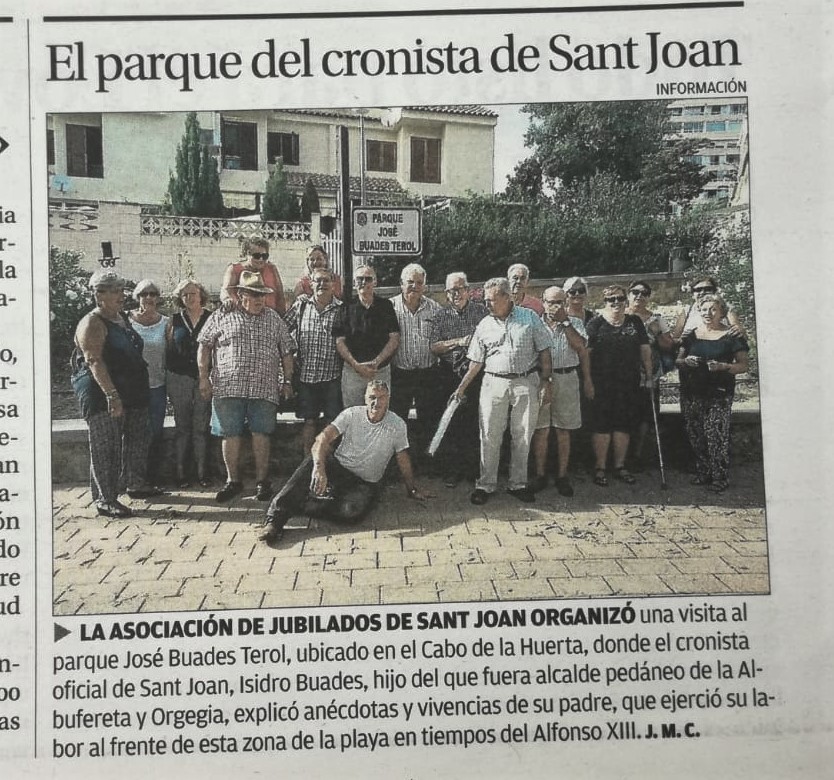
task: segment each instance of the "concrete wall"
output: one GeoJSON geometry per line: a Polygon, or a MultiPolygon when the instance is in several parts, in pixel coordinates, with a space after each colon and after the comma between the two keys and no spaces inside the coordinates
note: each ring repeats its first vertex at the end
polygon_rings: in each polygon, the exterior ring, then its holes
{"type": "MultiPolygon", "coordinates": [[[[52,483],[86,483],[89,479],[89,455],[87,429],[83,420],[64,420],[53,422],[52,443],[52,483]]],[[[272,437],[270,476],[277,484],[287,479],[302,458],[301,425],[291,414],[280,414],[276,431],[272,437]]],[[[683,420],[676,405],[664,404],[661,409],[660,422],[665,466],[670,469],[685,470],[691,465],[691,456],[683,426],[683,420]]],[[[762,462],[762,438],[759,411],[734,410],[731,431],[734,463],[749,461],[762,462]]],[[[160,474],[164,480],[172,480],[174,473],[174,442],[173,419],[169,417],[166,421],[164,456],[160,474]]],[[[225,473],[220,448],[220,439],[211,436],[211,462],[214,475],[220,484],[225,473]]],[[[253,483],[253,466],[250,446],[246,443],[243,449],[243,472],[249,485],[253,483]]],[[[581,446],[581,438],[576,438],[573,462],[577,465],[591,462],[590,452],[581,446]]],[[[649,464],[656,462],[656,451],[650,447],[649,464]]]]}
{"type": "MultiPolygon", "coordinates": [[[[140,206],[134,204],[100,203],[96,228],[83,230],[62,228],[60,224],[76,224],[62,219],[60,211],[51,213],[49,237],[52,246],[84,252],[83,267],[91,272],[101,268],[98,260],[101,256],[100,241],[112,241],[114,254],[118,256],[115,267],[125,277],[136,280],[143,278],[153,278],[165,291],[174,286],[184,275],[184,270],[190,262],[195,277],[213,293],[218,293],[226,266],[240,257],[240,243],[237,238],[221,237],[217,239],[173,236],[142,235],[140,220],[140,206]]],[[[318,223],[315,222],[310,241],[271,241],[271,258],[280,270],[285,286],[291,289],[296,279],[304,272],[307,247],[318,240],[318,223]]]]}

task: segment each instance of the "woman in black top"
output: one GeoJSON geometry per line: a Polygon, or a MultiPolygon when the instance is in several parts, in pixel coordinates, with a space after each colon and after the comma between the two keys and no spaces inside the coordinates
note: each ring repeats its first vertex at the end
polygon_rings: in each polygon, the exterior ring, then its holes
{"type": "Polygon", "coordinates": [[[172,317],[168,337],[167,372],[166,384],[174,413],[176,433],[176,472],[177,482],[180,487],[188,487],[190,467],[189,454],[193,456],[198,481],[203,486],[208,486],[208,443],[211,402],[204,399],[199,391],[199,373],[197,361],[197,336],[210,315],[210,311],[206,308],[209,298],[205,288],[196,281],[188,279],[179,283],[172,294],[175,306],[179,309],[172,317]]]}
{"type": "Polygon", "coordinates": [[[731,327],[726,324],[727,306],[720,297],[708,295],[699,301],[699,313],[703,324],[684,337],[676,362],[680,372],[681,405],[687,434],[695,456],[696,474],[692,480],[692,484],[705,485],[715,492],[723,492],[728,486],[730,447],[730,422],[736,375],[748,371],[748,345],[744,338],[731,334],[731,327]]]}
{"type": "Polygon", "coordinates": [[[143,341],[130,325],[123,313],[125,280],[113,271],[101,271],[92,275],[90,282],[95,298],[96,307],[81,319],[74,334],[76,347],[72,359],[72,385],[88,428],[91,465],[91,493],[98,515],[119,518],[129,517],[133,512],[117,499],[126,482],[127,494],[133,498],[148,498],[162,492],[147,485],[146,471],[150,432],[148,421],[149,387],[147,366],[143,358],[143,341]]]}
{"type": "Polygon", "coordinates": [[[638,316],[626,313],[626,290],[617,284],[603,289],[605,308],[586,325],[592,380],[589,428],[592,433],[592,443],[595,461],[595,485],[607,486],[606,469],[609,451],[613,447],[614,476],[630,485],[636,480],[624,466],[631,433],[638,419],[641,387],[641,364],[643,368],[643,383],[652,383],[652,360],[648,337],[642,319],[638,316]]]}

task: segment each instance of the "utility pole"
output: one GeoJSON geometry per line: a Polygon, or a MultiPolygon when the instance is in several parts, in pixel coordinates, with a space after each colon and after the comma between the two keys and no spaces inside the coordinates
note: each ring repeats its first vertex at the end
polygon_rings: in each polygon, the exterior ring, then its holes
{"type": "Polygon", "coordinates": [[[348,127],[343,125],[338,128],[339,132],[340,192],[340,211],[344,281],[343,288],[343,298],[347,304],[352,296],[353,273],[352,250],[352,224],[349,171],[349,142],[348,127]]]}

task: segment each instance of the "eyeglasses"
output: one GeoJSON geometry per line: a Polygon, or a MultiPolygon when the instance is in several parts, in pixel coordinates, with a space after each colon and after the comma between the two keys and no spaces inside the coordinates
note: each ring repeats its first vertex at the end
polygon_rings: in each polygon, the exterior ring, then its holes
{"type": "Polygon", "coordinates": [[[549,299],[543,299],[544,305],[554,305],[552,306],[564,305],[565,301],[564,299],[555,299],[557,300],[549,299]]]}
{"type": "Polygon", "coordinates": [[[693,294],[711,294],[716,292],[716,288],[711,286],[707,286],[705,287],[697,287],[692,289],[693,294]]]}
{"type": "Polygon", "coordinates": [[[586,295],[587,291],[586,287],[580,287],[576,288],[573,288],[567,291],[567,295],[571,296],[586,295]]]}
{"type": "Polygon", "coordinates": [[[613,296],[603,298],[607,303],[611,304],[618,303],[622,303],[626,301],[628,297],[621,295],[617,296],[613,296]]]}
{"type": "Polygon", "coordinates": [[[358,276],[353,279],[356,284],[365,284],[374,281],[374,276],[358,276]]]}
{"type": "Polygon", "coordinates": [[[468,289],[468,287],[460,287],[458,288],[451,288],[446,290],[446,294],[450,297],[455,297],[463,295],[468,289]]]}
{"type": "Polygon", "coordinates": [[[651,293],[647,290],[640,288],[635,288],[629,291],[629,292],[636,297],[650,297],[651,293]]]}
{"type": "Polygon", "coordinates": [[[252,259],[259,260],[267,260],[270,256],[268,252],[263,253],[255,252],[250,252],[249,255],[252,259]]]}

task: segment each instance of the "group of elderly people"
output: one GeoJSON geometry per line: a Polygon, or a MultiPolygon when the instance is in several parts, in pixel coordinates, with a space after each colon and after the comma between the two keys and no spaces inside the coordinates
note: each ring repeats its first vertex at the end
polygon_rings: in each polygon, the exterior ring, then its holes
{"type": "Polygon", "coordinates": [[[418,456],[418,472],[429,465],[423,456],[448,403],[456,406],[435,458],[446,487],[473,478],[472,504],[484,505],[498,489],[500,460],[506,431],[510,439],[508,493],[526,503],[547,486],[551,429],[555,431],[555,488],[566,498],[575,492],[568,474],[572,432],[584,427],[591,435],[594,484],[604,488],[610,476],[629,485],[635,481],[625,458],[640,455],[658,396],[657,381],[673,358],[681,376],[681,406],[696,462],[693,482],[719,492],[728,486],[730,412],[736,375],[748,369],[743,328],[719,297],[714,279],[701,279],[693,285],[694,302],[672,327],[648,307],[652,289],[644,280],[604,288],[601,312],[586,308],[588,284],[579,276],[545,290],[540,299],[528,294],[529,270],[519,263],[483,285],[483,302],[475,300],[464,272],[447,275],[445,307],[426,295],[426,270],[412,262],[401,271],[401,293],[390,299],[377,295],[374,267],[360,264],[353,273],[354,296],[343,303],[341,283],[321,246],[309,250],[306,273],[295,286],[293,304],[287,308],[280,272],[269,260],[269,243],[255,238],[245,244],[245,257],[225,270],[219,307],[210,313],[205,287],[190,279],[179,283],[172,295],[177,310],[170,319],[157,310],[161,291],[148,279],[132,291],[139,306],[125,316],[123,282],[113,271],[93,274],[96,308],[78,324],[72,379],[89,427],[92,490],[98,514],[124,518],[131,513],[118,496],[149,498],[161,492],[154,484],[167,398],[176,418],[176,484],[186,488],[194,475],[201,485],[209,486],[208,431],[221,438],[226,479],[215,500],[226,503],[244,490],[239,461],[244,433],[251,433],[257,500],[269,501],[267,542],[275,541],[290,515],[302,510],[356,521],[371,508],[388,463],[394,456],[410,498],[425,497],[415,483],[409,450],[418,456]],[[306,460],[275,497],[269,477],[270,440],[280,405],[293,397],[306,460]]]}

